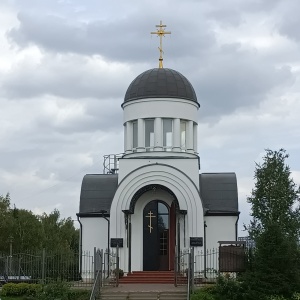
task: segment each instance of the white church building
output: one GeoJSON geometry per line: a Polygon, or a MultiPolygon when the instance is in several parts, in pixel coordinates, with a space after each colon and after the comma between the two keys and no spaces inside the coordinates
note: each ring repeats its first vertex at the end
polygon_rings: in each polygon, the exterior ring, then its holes
{"type": "Polygon", "coordinates": [[[124,272],[157,270],[173,270],[175,253],[195,245],[195,251],[218,247],[218,241],[237,241],[237,227],[239,215],[238,204],[237,182],[235,173],[200,173],[200,159],[198,153],[198,111],[200,106],[193,87],[186,77],[177,71],[166,68],[155,68],[146,71],[135,78],[128,88],[121,106],[123,110],[124,142],[124,154],[117,156],[106,156],[104,174],[88,174],[84,176],[81,189],[79,213],[77,215],[81,224],[81,251],[93,251],[94,247],[106,250],[119,243],[120,267],[124,272]]]}

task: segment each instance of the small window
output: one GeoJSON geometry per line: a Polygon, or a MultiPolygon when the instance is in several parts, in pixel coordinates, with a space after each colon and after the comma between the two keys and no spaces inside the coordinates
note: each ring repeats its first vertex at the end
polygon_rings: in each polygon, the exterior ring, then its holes
{"type": "Polygon", "coordinates": [[[145,143],[146,151],[153,151],[154,145],[154,120],[152,119],[146,119],[145,122],[145,143]]]}
{"type": "Polygon", "coordinates": [[[137,148],[138,146],[138,125],[137,120],[136,120],[132,122],[133,134],[133,148],[137,148]]]}
{"type": "Polygon", "coordinates": [[[164,148],[168,151],[170,151],[173,145],[173,128],[172,130],[173,124],[172,119],[163,119],[163,144],[164,148]]]}

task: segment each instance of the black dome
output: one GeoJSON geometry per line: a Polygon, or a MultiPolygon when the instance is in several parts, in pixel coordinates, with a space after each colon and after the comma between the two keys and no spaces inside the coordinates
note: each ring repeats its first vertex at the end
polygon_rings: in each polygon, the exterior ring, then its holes
{"type": "Polygon", "coordinates": [[[135,78],[129,86],[125,95],[124,102],[144,98],[179,98],[193,101],[198,103],[196,95],[192,85],[182,74],[174,70],[166,68],[155,68],[146,71],[141,74],[135,78]]]}

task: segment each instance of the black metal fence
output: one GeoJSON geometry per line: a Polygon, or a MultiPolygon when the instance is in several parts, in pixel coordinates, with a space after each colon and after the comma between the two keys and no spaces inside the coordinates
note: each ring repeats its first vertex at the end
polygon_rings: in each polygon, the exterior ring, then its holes
{"type": "Polygon", "coordinates": [[[102,251],[101,260],[99,258],[99,251],[95,248],[93,253],[86,251],[81,254],[70,252],[55,252],[44,249],[35,251],[20,253],[0,253],[0,285],[9,282],[17,282],[47,283],[59,280],[66,281],[75,286],[87,286],[91,287],[94,283],[98,272],[101,268],[101,286],[106,285],[118,285],[119,271],[119,259],[118,250],[102,251]]]}
{"type": "Polygon", "coordinates": [[[62,280],[75,283],[78,285],[82,285],[89,284],[94,278],[94,272],[93,268],[94,262],[94,256],[87,252],[82,253],[81,259],[79,253],[67,253],[49,252],[45,249],[39,251],[20,253],[16,253],[9,255],[5,254],[0,254],[0,282],[40,282],[45,283],[56,280],[62,280]],[[81,268],[85,270],[85,280],[82,280],[81,272],[81,268]],[[80,260],[82,263],[82,267],[80,267],[80,260]]]}

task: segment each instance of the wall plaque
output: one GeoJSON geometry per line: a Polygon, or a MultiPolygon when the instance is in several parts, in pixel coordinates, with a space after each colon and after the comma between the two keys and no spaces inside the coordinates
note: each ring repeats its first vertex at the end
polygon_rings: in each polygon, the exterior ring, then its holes
{"type": "Polygon", "coordinates": [[[111,242],[110,243],[111,245],[109,246],[113,247],[111,248],[119,246],[119,248],[122,248],[123,246],[123,238],[111,238],[111,242]]]}
{"type": "Polygon", "coordinates": [[[203,245],[203,237],[190,237],[190,246],[193,247],[202,247],[203,245]]]}

